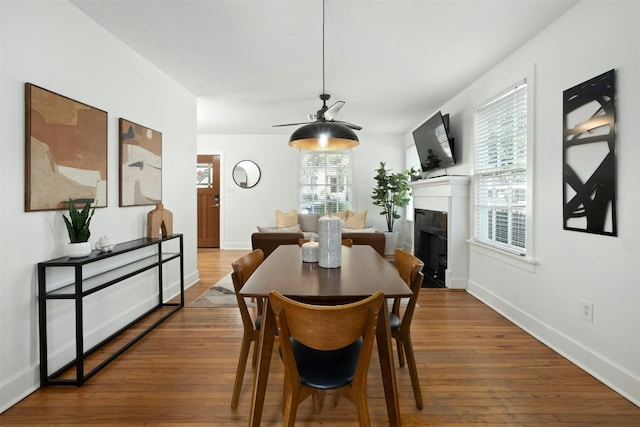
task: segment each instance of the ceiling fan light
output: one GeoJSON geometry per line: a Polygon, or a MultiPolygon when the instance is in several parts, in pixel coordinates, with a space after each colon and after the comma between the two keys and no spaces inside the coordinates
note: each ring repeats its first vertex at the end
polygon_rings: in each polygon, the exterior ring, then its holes
{"type": "Polygon", "coordinates": [[[295,131],[291,136],[289,142],[289,146],[303,150],[327,151],[348,149],[359,145],[359,141],[357,135],[348,127],[338,123],[324,122],[317,122],[302,126],[295,131]]]}

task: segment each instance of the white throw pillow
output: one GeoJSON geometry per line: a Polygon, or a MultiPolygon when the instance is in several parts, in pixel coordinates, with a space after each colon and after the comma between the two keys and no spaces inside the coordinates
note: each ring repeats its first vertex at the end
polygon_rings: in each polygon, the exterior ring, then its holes
{"type": "Polygon", "coordinates": [[[363,228],[346,228],[342,227],[342,233],[372,233],[376,232],[376,231],[375,227],[363,228]]]}
{"type": "Polygon", "coordinates": [[[259,232],[277,233],[300,233],[302,232],[299,225],[297,223],[295,226],[289,227],[276,228],[274,227],[265,227],[257,226],[257,228],[259,232]]]}

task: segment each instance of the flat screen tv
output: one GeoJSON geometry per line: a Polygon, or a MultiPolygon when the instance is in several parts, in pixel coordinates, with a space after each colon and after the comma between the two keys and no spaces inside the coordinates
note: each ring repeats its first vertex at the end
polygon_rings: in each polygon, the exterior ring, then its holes
{"type": "Polygon", "coordinates": [[[426,172],[451,166],[455,164],[453,148],[453,139],[449,139],[449,131],[448,114],[443,116],[439,111],[412,132],[421,165],[422,171],[426,172]]]}

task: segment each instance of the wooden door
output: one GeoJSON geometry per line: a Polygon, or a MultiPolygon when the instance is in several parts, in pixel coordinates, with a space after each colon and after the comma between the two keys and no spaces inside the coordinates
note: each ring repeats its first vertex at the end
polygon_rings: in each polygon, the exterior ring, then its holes
{"type": "Polygon", "coordinates": [[[209,248],[219,248],[220,244],[220,155],[197,155],[197,193],[198,197],[197,202],[198,240],[198,247],[209,248]]]}

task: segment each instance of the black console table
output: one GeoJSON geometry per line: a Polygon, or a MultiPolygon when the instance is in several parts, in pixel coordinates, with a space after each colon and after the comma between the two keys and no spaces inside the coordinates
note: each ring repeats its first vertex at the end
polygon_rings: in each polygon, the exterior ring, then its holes
{"type": "Polygon", "coordinates": [[[137,239],[115,245],[113,251],[104,253],[94,250],[90,255],[80,258],[63,257],[44,262],[38,263],[39,314],[40,370],[41,386],[52,384],[81,386],[88,379],[129,348],[171,315],[184,306],[184,279],[183,234],[174,234],[166,237],[137,239]],[[83,299],[86,297],[153,268],[158,268],[158,291],[159,295],[157,304],[132,321],[89,349],[84,350],[83,299]],[[75,309],[75,336],[76,352],[75,359],[53,373],[48,374],[47,317],[47,304],[48,300],[73,300],[75,309]],[[168,311],[90,371],[85,373],[85,357],[157,309],[168,307],[168,311]],[[179,302],[163,302],[163,264],[173,260],[179,260],[180,276],[180,291],[179,302]],[[47,270],[56,267],[74,268],[74,282],[47,292],[47,270]],[[108,259],[118,262],[118,266],[92,276],[85,277],[85,267],[108,259]],[[128,263],[125,257],[145,248],[153,248],[153,254],[128,263]],[[179,244],[179,252],[163,253],[163,243],[178,238],[179,244]],[[76,370],[75,379],[59,378],[61,374],[75,366],[76,370]]]}

